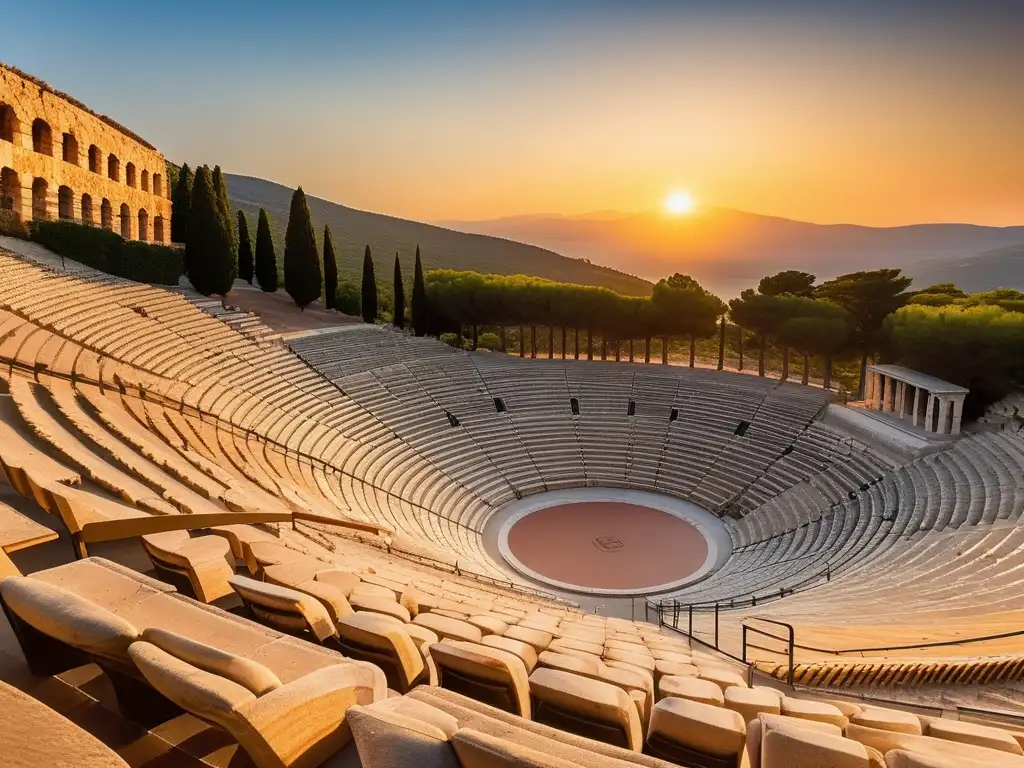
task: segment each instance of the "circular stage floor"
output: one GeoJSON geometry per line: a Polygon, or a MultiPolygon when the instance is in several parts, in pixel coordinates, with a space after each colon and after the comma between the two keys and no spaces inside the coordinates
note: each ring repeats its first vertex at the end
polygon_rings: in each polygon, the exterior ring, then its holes
{"type": "Polygon", "coordinates": [[[615,501],[578,501],[538,509],[515,519],[504,533],[508,557],[518,569],[548,583],[595,592],[623,592],[651,590],[684,580],[706,566],[709,554],[708,539],[695,525],[677,515],[638,504],[615,501]]]}

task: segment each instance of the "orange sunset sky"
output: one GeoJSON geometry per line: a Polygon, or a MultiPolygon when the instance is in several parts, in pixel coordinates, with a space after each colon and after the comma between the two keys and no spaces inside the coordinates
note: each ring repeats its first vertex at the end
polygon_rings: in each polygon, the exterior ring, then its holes
{"type": "Polygon", "coordinates": [[[995,225],[1024,224],[1024,3],[995,1],[801,2],[580,1],[495,3],[439,2],[327,3],[181,3],[157,8],[102,0],[87,14],[68,2],[68,24],[32,24],[30,5],[13,6],[0,33],[2,57],[117,118],[156,144],[173,162],[219,163],[230,172],[265,177],[355,207],[423,220],[474,219],[540,212],[571,214],[605,210],[636,211],[657,208],[672,190],[686,190],[703,206],[716,205],[812,221],[887,225],[932,221],[964,221],[995,225]],[[118,56],[96,49],[97,38],[118,40],[118,56]],[[160,41],[138,32],[158,29],[160,41]]]}

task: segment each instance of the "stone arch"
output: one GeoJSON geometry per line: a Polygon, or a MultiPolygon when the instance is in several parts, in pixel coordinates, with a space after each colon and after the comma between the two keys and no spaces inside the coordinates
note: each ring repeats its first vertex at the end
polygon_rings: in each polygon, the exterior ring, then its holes
{"type": "Polygon", "coordinates": [[[153,193],[154,195],[162,197],[164,194],[161,174],[157,173],[153,173],[153,193]]]}
{"type": "Polygon", "coordinates": [[[0,103],[0,140],[15,143],[20,132],[20,125],[13,107],[7,104],[0,103]]]}
{"type": "Polygon", "coordinates": [[[98,174],[102,174],[102,151],[94,144],[89,146],[88,155],[88,165],[89,171],[98,174]]]}
{"type": "Polygon", "coordinates": [[[113,220],[112,207],[110,201],[104,197],[101,202],[101,226],[105,229],[113,231],[113,220]]]}
{"type": "Polygon", "coordinates": [[[79,151],[77,139],[72,133],[68,132],[62,134],[62,157],[63,161],[77,165],[79,164],[79,151]]]}
{"type": "Polygon", "coordinates": [[[128,186],[133,188],[137,186],[137,181],[136,166],[130,160],[125,167],[125,179],[128,186]]]}
{"type": "Polygon", "coordinates": [[[131,232],[132,226],[130,210],[127,203],[122,203],[120,207],[120,234],[126,239],[131,239],[131,232]]]}
{"type": "Polygon", "coordinates": [[[36,118],[32,124],[32,133],[33,151],[37,153],[49,156],[53,156],[52,137],[52,130],[49,124],[41,118],[36,118]]]}
{"type": "Polygon", "coordinates": [[[87,193],[83,193],[81,197],[81,211],[83,224],[95,224],[93,206],[91,195],[87,193]]]}
{"type": "Polygon", "coordinates": [[[42,178],[34,178],[32,186],[32,220],[48,218],[48,182],[42,178]]]}
{"type": "Polygon", "coordinates": [[[164,218],[159,214],[154,217],[154,224],[153,241],[163,243],[164,241],[164,218]]]}
{"type": "Polygon", "coordinates": [[[22,189],[18,173],[11,168],[5,167],[0,170],[0,209],[11,211],[20,218],[22,217],[22,189]]]}
{"type": "Polygon", "coordinates": [[[120,162],[118,158],[115,154],[111,153],[108,157],[107,168],[107,174],[109,179],[116,181],[120,181],[120,162]]]}
{"type": "Polygon", "coordinates": [[[144,208],[139,210],[138,215],[138,239],[144,241],[149,241],[149,216],[147,211],[144,208]]]}
{"type": "Polygon", "coordinates": [[[146,192],[150,192],[149,175],[148,170],[144,169],[141,174],[141,187],[142,191],[146,192]]]}
{"type": "Polygon", "coordinates": [[[65,185],[58,187],[58,218],[64,220],[74,220],[74,194],[71,188],[65,185]]]}

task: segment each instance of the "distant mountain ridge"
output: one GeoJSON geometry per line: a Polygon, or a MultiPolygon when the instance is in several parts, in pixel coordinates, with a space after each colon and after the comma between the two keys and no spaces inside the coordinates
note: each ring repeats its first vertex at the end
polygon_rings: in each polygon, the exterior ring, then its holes
{"type": "MultiPolygon", "coordinates": [[[[870,227],[848,224],[816,224],[722,208],[712,208],[673,218],[654,212],[615,215],[612,211],[580,216],[526,215],[482,221],[443,221],[442,226],[530,243],[568,255],[626,270],[652,280],[677,271],[690,274],[725,299],[756,283],[762,276],[786,269],[803,269],[825,279],[853,270],[914,266],[924,276],[923,263],[951,259],[961,262],[977,254],[1024,243],[1024,226],[990,227],[967,224],[925,224],[894,227],[870,227]]],[[[989,282],[1006,285],[1013,277],[999,268],[1000,257],[990,257],[989,282]]]]}
{"type": "MultiPolygon", "coordinates": [[[[624,294],[648,296],[652,287],[649,282],[621,271],[564,256],[544,248],[487,235],[461,232],[443,227],[355,209],[308,195],[307,200],[319,241],[325,224],[330,226],[338,254],[340,278],[358,280],[361,274],[364,246],[371,245],[378,281],[391,281],[394,253],[399,252],[406,284],[411,284],[416,245],[420,246],[424,269],[445,268],[504,274],[525,274],[566,282],[603,286],[624,294]]],[[[226,174],[232,205],[246,212],[251,234],[255,236],[258,212],[261,207],[267,210],[278,249],[278,259],[283,255],[283,239],[293,190],[278,183],[241,175],[226,174]]]]}
{"type": "Polygon", "coordinates": [[[1024,292],[1024,243],[990,250],[968,257],[936,259],[907,265],[905,271],[914,278],[917,285],[924,286],[945,283],[953,283],[969,293],[991,290],[995,288],[1012,288],[1024,292]]]}

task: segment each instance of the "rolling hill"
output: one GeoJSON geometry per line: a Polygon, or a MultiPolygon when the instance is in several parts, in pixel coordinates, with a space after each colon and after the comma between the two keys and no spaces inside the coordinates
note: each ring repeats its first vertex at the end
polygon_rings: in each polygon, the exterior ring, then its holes
{"type": "Polygon", "coordinates": [[[913,276],[917,285],[924,286],[942,283],[953,283],[968,292],[981,292],[1003,287],[1024,291],[1024,243],[990,250],[972,256],[953,258],[944,258],[911,264],[906,267],[906,273],[913,276]]]}
{"type": "MultiPolygon", "coordinates": [[[[340,278],[358,280],[361,274],[364,247],[369,244],[373,253],[378,281],[391,280],[393,253],[399,252],[406,283],[412,280],[415,248],[420,245],[424,269],[445,268],[504,274],[526,274],[565,282],[603,286],[627,295],[648,295],[652,287],[649,282],[620,271],[590,263],[583,259],[568,258],[546,249],[493,236],[460,232],[442,227],[354,209],[307,195],[314,227],[320,239],[325,224],[330,225],[338,253],[340,278]]],[[[280,184],[251,177],[226,174],[232,205],[245,211],[254,238],[259,208],[267,209],[280,261],[292,190],[280,184]]]]}
{"type": "MultiPolygon", "coordinates": [[[[843,224],[821,225],[721,208],[712,208],[672,219],[658,212],[631,214],[608,212],[571,217],[554,215],[521,216],[482,221],[447,221],[440,224],[454,229],[497,236],[528,243],[631,272],[653,280],[676,271],[689,273],[724,299],[738,294],[742,289],[756,285],[760,277],[785,269],[803,269],[825,279],[847,272],[893,266],[902,267],[952,259],[962,263],[966,255],[1024,243],[1024,226],[999,228],[962,224],[928,224],[883,228],[843,224]]],[[[994,271],[987,281],[1005,285],[1012,281],[1011,275],[1002,273],[999,259],[987,259],[994,271]]]]}

